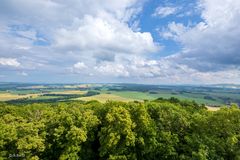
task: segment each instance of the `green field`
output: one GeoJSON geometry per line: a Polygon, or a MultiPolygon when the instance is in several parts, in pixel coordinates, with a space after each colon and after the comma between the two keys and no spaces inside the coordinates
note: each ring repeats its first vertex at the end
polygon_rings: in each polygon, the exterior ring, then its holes
{"type": "Polygon", "coordinates": [[[24,103],[29,101],[34,102],[57,101],[63,101],[80,100],[85,101],[96,100],[102,102],[109,100],[118,101],[133,101],[154,100],[160,98],[169,98],[174,97],[183,100],[193,100],[200,104],[203,104],[213,106],[230,105],[228,104],[235,103],[240,104],[240,89],[223,88],[219,88],[212,86],[175,86],[153,85],[127,84],[67,84],[69,85],[53,84],[49,85],[43,84],[36,85],[24,84],[16,84],[0,84],[0,101],[14,101],[16,103],[24,101],[24,103]],[[96,93],[99,95],[86,94],[91,91],[96,93]]]}
{"type": "Polygon", "coordinates": [[[199,94],[199,95],[183,93],[185,94],[173,94],[170,92],[160,92],[156,94],[150,94],[149,92],[145,92],[127,91],[114,91],[108,92],[104,91],[101,93],[108,93],[119,96],[124,98],[128,98],[136,100],[153,100],[161,97],[162,98],[169,98],[174,97],[183,100],[193,100],[199,103],[209,104],[211,105],[216,104],[214,105],[219,105],[223,104],[221,101],[221,100],[216,101],[204,99],[203,96],[204,95],[199,94]]]}

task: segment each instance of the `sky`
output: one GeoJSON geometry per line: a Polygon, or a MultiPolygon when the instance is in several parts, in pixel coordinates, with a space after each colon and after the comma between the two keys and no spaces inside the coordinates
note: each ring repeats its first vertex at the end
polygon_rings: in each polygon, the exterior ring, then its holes
{"type": "Polygon", "coordinates": [[[25,82],[48,83],[135,83],[158,84],[205,84],[228,83],[240,84],[240,0],[234,0],[118,0],[4,0],[0,0],[0,82],[25,82]]]}

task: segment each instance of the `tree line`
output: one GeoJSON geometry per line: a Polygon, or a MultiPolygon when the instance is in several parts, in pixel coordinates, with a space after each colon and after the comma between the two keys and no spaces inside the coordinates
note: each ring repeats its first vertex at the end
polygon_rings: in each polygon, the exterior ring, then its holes
{"type": "Polygon", "coordinates": [[[160,99],[154,101],[136,102],[112,102],[100,103],[96,101],[84,102],[41,103],[27,104],[12,104],[0,103],[0,159],[34,159],[59,159],[63,160],[68,159],[81,159],[85,160],[90,159],[131,160],[139,159],[140,160],[168,159],[172,160],[177,159],[194,159],[198,160],[211,159],[240,159],[240,111],[237,105],[233,105],[230,107],[222,107],[219,111],[211,112],[207,110],[204,106],[191,101],[181,101],[175,98],[165,99],[160,99]]]}

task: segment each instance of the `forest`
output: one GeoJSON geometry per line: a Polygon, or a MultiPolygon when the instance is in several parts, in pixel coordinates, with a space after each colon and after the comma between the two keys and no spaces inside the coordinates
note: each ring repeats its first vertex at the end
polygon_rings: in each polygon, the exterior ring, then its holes
{"type": "Polygon", "coordinates": [[[81,102],[36,103],[28,104],[16,104],[0,103],[0,159],[30,159],[34,160],[41,159],[45,160],[54,159],[81,159],[85,160],[90,159],[128,160],[142,159],[146,160],[163,159],[193,159],[198,160],[211,159],[215,160],[224,159],[240,159],[240,110],[236,104],[224,107],[217,111],[212,112],[207,110],[204,105],[200,105],[192,101],[179,100],[175,98],[166,99],[160,98],[156,100],[140,102],[119,102],[109,101],[105,103],[101,103],[97,101],[81,102]]]}

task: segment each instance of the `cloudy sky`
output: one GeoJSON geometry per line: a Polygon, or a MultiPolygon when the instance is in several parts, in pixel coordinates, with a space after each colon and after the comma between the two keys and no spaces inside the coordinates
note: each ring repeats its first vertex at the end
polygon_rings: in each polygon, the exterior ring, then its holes
{"type": "Polygon", "coordinates": [[[240,83],[240,0],[235,0],[1,0],[0,5],[0,82],[44,82],[49,83],[60,82],[65,83],[72,82],[76,83],[85,82],[118,82],[162,84],[190,84],[213,83],[240,83]]]}

